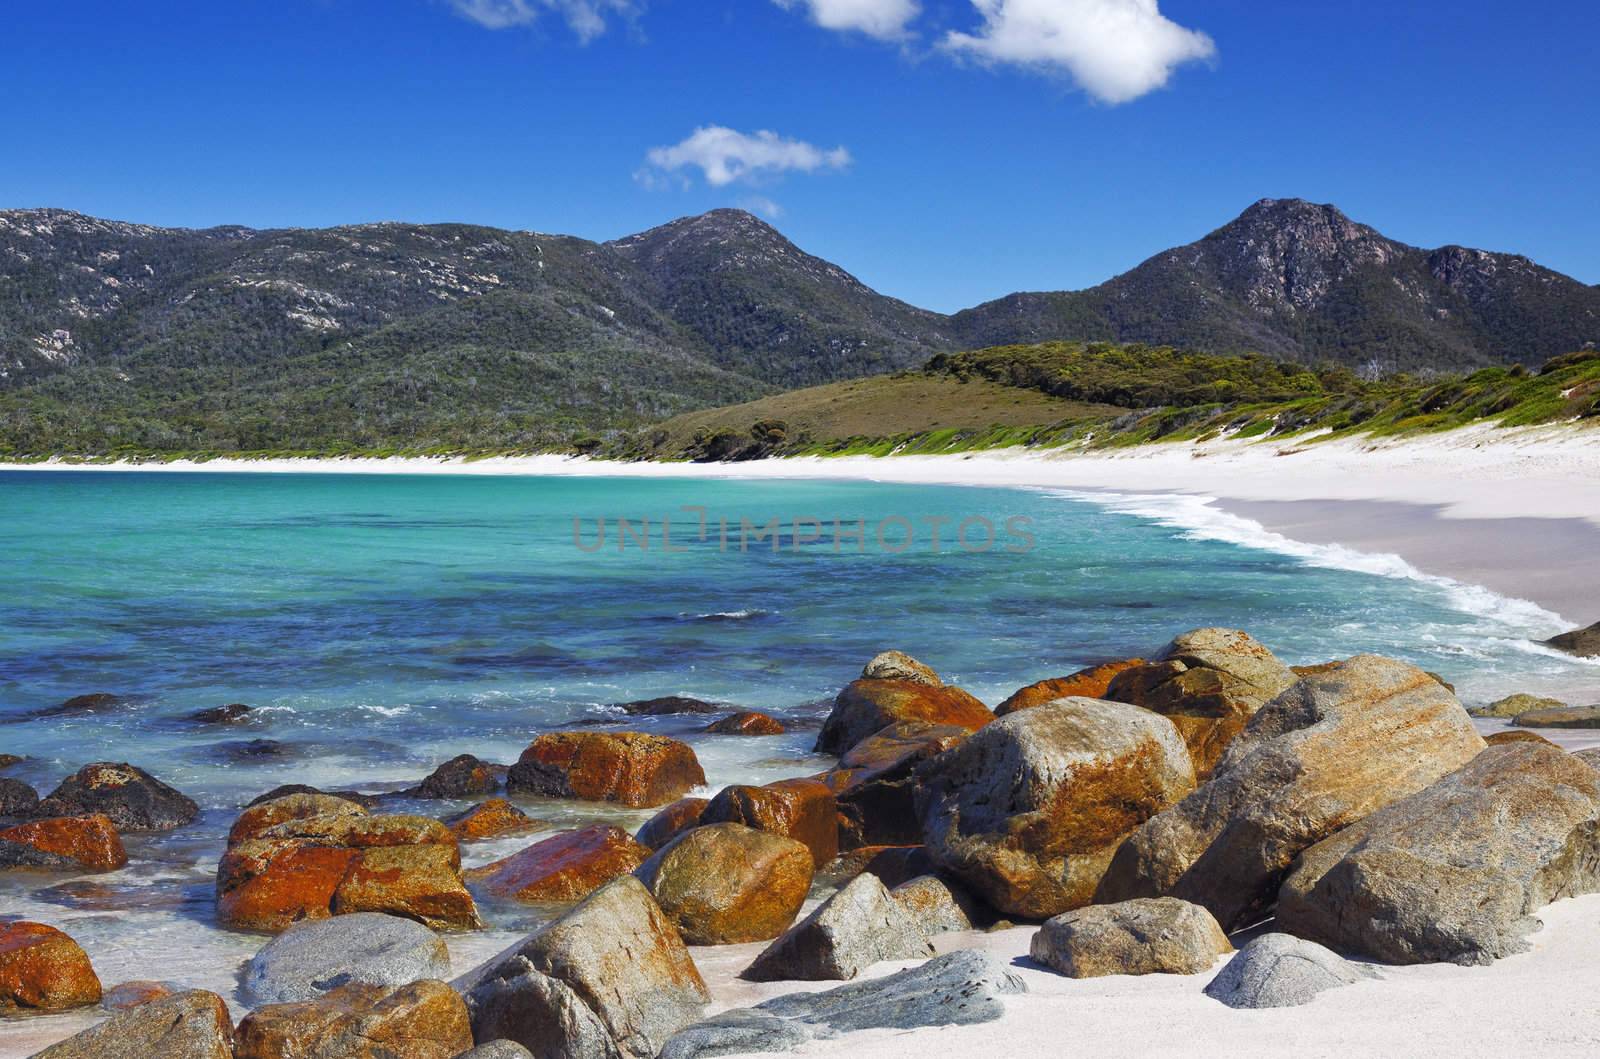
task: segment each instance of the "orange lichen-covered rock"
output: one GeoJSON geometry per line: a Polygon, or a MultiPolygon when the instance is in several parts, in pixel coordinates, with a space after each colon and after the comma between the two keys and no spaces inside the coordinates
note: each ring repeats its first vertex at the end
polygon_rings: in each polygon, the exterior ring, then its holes
{"type": "Polygon", "coordinates": [[[1144,659],[1128,659],[1109,662],[1080,670],[1068,676],[1043,680],[1019,689],[998,706],[994,711],[997,716],[1004,716],[1017,710],[1031,708],[1060,698],[1075,697],[1104,698],[1112,680],[1122,672],[1144,664],[1144,659]]]}
{"type": "Polygon", "coordinates": [[[936,676],[919,676],[919,670],[932,671],[908,658],[893,666],[881,665],[881,655],[863,671],[863,676],[845,687],[838,695],[815,746],[819,752],[843,754],[868,736],[892,724],[910,721],[957,726],[970,730],[978,730],[996,718],[982,702],[960,688],[942,684],[936,676]]]}
{"type": "Polygon", "coordinates": [[[97,1004],[102,996],[101,985],[84,950],[68,935],[48,925],[24,921],[0,925],[0,1015],[22,1011],[58,1011],[97,1004]]]}
{"type": "Polygon", "coordinates": [[[774,939],[791,925],[807,897],[815,868],[810,852],[801,842],[734,823],[715,823],[689,831],[659,850],[635,872],[689,944],[734,944],[774,939]]]}
{"type": "Polygon", "coordinates": [[[295,794],[245,810],[230,833],[231,843],[218,866],[218,914],[224,924],[247,930],[277,931],[304,920],[357,911],[387,912],[416,919],[440,930],[481,926],[471,897],[461,881],[458,840],[442,822],[424,816],[370,815],[354,803],[322,795],[295,794]]]}
{"type": "Polygon", "coordinates": [[[116,829],[109,818],[101,813],[89,816],[53,818],[33,821],[0,831],[0,839],[25,845],[42,852],[68,858],[85,868],[110,871],[126,866],[128,858],[116,829]]]}
{"type": "Polygon", "coordinates": [[[508,774],[508,789],[546,796],[612,802],[636,808],[660,806],[705,783],[705,775],[691,747],[677,740],[636,732],[558,732],[540,736],[526,749],[508,774]]]}
{"type": "Polygon", "coordinates": [[[705,731],[709,733],[749,736],[771,736],[784,734],[786,730],[782,723],[768,715],[757,711],[748,711],[733,714],[708,726],[705,731]]]}
{"type": "Polygon", "coordinates": [[[498,836],[544,829],[550,826],[547,822],[530,817],[504,798],[492,798],[446,820],[446,824],[459,841],[476,841],[498,836]]]}
{"type": "Polygon", "coordinates": [[[811,853],[816,867],[826,864],[837,855],[839,847],[838,807],[833,793],[827,784],[815,779],[795,778],[760,786],[732,786],[724,789],[707,806],[700,818],[701,823],[733,822],[757,830],[794,839],[804,844],[811,853]]]}
{"type": "Polygon", "coordinates": [[[473,1039],[465,1002],[457,992],[441,981],[425,980],[396,988],[359,983],[343,985],[314,1000],[267,1005],[252,1012],[239,1024],[234,1043],[234,1059],[452,1059],[472,1049],[473,1039]]]}
{"type": "Polygon", "coordinates": [[[465,876],[491,894],[532,902],[576,901],[614,879],[633,871],[649,857],[651,851],[616,826],[597,825],[553,836],[508,857],[468,872],[465,876]]]}
{"type": "Polygon", "coordinates": [[[682,832],[699,825],[704,812],[710,803],[708,799],[688,796],[671,803],[660,810],[640,828],[636,835],[636,840],[653,850],[658,849],[682,832]]]}

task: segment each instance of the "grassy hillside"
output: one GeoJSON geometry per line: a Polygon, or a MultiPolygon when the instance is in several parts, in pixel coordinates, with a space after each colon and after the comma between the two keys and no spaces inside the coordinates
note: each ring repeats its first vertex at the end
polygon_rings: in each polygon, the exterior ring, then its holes
{"type": "Polygon", "coordinates": [[[1555,358],[1538,371],[1516,366],[1427,380],[1400,375],[1370,381],[1341,366],[1317,369],[1257,356],[1229,356],[1138,345],[1046,343],[936,356],[924,370],[796,391],[726,408],[683,415],[596,451],[617,457],[716,460],[798,455],[936,453],[1011,446],[1109,448],[1159,441],[1302,438],[1309,442],[1354,434],[1385,436],[1423,433],[1483,422],[1514,426],[1573,420],[1600,422],[1600,352],[1586,351],[1555,358]]]}

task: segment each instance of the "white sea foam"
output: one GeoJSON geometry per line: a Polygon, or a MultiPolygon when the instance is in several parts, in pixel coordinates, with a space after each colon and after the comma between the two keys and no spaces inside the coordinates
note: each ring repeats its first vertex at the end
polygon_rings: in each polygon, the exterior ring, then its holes
{"type": "Polygon", "coordinates": [[[398,717],[411,712],[412,707],[408,705],[390,706],[383,706],[366,704],[360,706],[359,709],[386,717],[398,717]]]}
{"type": "MultiPolygon", "coordinates": [[[[1218,541],[1294,557],[1309,566],[1350,571],[1417,582],[1439,590],[1450,607],[1505,629],[1525,630],[1530,637],[1552,636],[1569,628],[1561,616],[1531,601],[1502,595],[1484,587],[1426,573],[1395,554],[1364,552],[1337,544],[1316,544],[1299,541],[1270,530],[1259,522],[1218,509],[1216,497],[1170,494],[1144,494],[1041,489],[1046,494],[1095,504],[1109,511],[1145,518],[1163,526],[1183,530],[1184,539],[1218,541]]],[[[1564,658],[1568,657],[1528,641],[1518,641],[1515,649],[1564,658]]]]}

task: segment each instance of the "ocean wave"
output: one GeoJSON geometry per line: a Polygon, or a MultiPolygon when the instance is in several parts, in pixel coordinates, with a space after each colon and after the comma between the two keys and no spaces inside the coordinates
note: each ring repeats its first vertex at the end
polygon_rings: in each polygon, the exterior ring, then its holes
{"type": "MultiPolygon", "coordinates": [[[[1048,494],[1094,504],[1110,511],[1144,518],[1163,526],[1182,530],[1183,539],[1217,541],[1288,556],[1314,567],[1343,570],[1420,583],[1439,590],[1451,608],[1504,627],[1527,630],[1531,636],[1551,636],[1569,628],[1561,616],[1529,600],[1506,596],[1485,587],[1421,571],[1397,554],[1359,551],[1339,544],[1317,544],[1299,541],[1266,528],[1262,523],[1218,509],[1216,497],[1169,494],[1096,493],[1065,490],[1042,490],[1048,494]]],[[[1538,651],[1559,654],[1544,647],[1538,651]]]]}
{"type": "Polygon", "coordinates": [[[752,620],[771,616],[777,612],[763,609],[753,608],[730,611],[725,611],[702,613],[690,613],[686,612],[679,615],[680,619],[687,621],[700,622],[716,622],[752,620]]]}

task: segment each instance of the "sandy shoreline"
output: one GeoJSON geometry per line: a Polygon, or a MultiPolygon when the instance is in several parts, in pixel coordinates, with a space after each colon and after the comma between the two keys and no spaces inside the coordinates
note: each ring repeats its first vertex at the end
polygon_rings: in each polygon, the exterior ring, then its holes
{"type": "Polygon", "coordinates": [[[866,480],[900,483],[1083,490],[1097,494],[1161,494],[1194,497],[1191,514],[1208,521],[1218,512],[1237,516],[1297,542],[1340,545],[1359,552],[1397,555],[1421,572],[1491,589],[1513,600],[1531,600],[1569,626],[1588,625],[1600,614],[1600,472],[1600,430],[1570,426],[1505,429],[1477,426],[1432,436],[1399,440],[1349,439],[1315,445],[1228,441],[1150,445],[1106,453],[1002,450],[965,455],[780,459],[731,464],[623,463],[557,456],[454,458],[212,460],[202,463],[0,465],[0,470],[195,473],[335,473],[866,480]]]}

